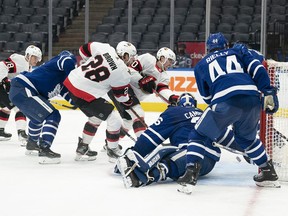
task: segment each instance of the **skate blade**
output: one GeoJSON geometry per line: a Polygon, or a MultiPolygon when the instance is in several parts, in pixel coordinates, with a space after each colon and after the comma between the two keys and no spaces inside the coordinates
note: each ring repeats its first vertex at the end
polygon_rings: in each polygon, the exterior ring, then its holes
{"type": "Polygon", "coordinates": [[[59,164],[61,162],[60,159],[61,158],[53,158],[43,157],[39,157],[39,161],[38,159],[39,164],[59,164]]]}
{"type": "Polygon", "coordinates": [[[96,160],[97,157],[95,156],[79,155],[77,154],[75,158],[75,161],[92,161],[96,160]]]}
{"type": "Polygon", "coordinates": [[[35,150],[26,150],[25,153],[25,155],[30,156],[38,156],[39,151],[35,150]]]}
{"type": "Polygon", "coordinates": [[[262,182],[255,182],[257,186],[262,187],[279,188],[281,188],[281,186],[279,182],[280,181],[264,181],[262,182]]]}
{"type": "Polygon", "coordinates": [[[184,193],[188,195],[192,194],[192,190],[193,191],[195,186],[188,184],[184,184],[186,185],[179,185],[177,189],[178,192],[184,193]]]}
{"type": "Polygon", "coordinates": [[[11,137],[7,138],[3,137],[0,137],[0,141],[6,141],[11,140],[11,137]]]}

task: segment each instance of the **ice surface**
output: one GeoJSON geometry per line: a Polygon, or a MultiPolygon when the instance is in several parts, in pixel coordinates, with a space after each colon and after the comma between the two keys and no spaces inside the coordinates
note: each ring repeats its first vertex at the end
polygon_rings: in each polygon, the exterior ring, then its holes
{"type": "MultiPolygon", "coordinates": [[[[5,130],[14,134],[10,141],[0,141],[0,194],[1,198],[0,205],[0,216],[83,216],[87,215],[100,216],[154,216],[158,215],[169,216],[191,215],[200,216],[269,216],[288,215],[288,183],[282,183],[281,189],[271,188],[258,188],[253,181],[253,175],[257,173],[257,167],[247,164],[244,160],[237,162],[235,154],[224,152],[220,161],[212,172],[204,178],[200,178],[194,192],[190,196],[176,192],[177,184],[171,181],[155,184],[140,188],[125,189],[120,176],[113,173],[114,164],[109,163],[105,152],[101,151],[105,137],[105,123],[101,125],[91,145],[91,149],[99,151],[97,161],[87,162],[78,162],[74,161],[75,152],[79,136],[87,119],[80,111],[61,111],[62,119],[52,150],[62,154],[61,164],[55,165],[39,165],[37,157],[28,156],[24,154],[25,148],[21,147],[17,139],[14,120],[11,118],[5,130]]],[[[153,122],[160,113],[146,113],[148,124],[153,122]]],[[[120,141],[125,148],[134,144],[128,137],[120,141]]]]}

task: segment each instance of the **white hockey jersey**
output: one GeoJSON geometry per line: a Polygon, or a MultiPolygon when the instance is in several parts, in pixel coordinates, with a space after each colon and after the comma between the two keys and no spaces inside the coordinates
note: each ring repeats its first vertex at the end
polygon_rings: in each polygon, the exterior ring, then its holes
{"type": "Polygon", "coordinates": [[[32,68],[29,65],[28,61],[26,61],[25,56],[18,54],[14,53],[16,54],[13,54],[7,59],[0,62],[0,81],[6,77],[7,77],[10,79],[14,78],[16,76],[21,72],[26,71],[31,71],[32,68]]]}
{"type": "Polygon", "coordinates": [[[156,82],[156,91],[157,91],[168,100],[169,100],[169,97],[173,94],[172,92],[168,87],[170,79],[166,71],[164,71],[156,65],[157,59],[152,55],[148,53],[144,53],[146,54],[139,55],[136,61],[135,61],[129,66],[133,69],[130,69],[131,77],[132,75],[131,82],[131,87],[139,100],[141,101],[146,98],[149,94],[146,93],[141,90],[138,83],[139,81],[144,75],[151,76],[155,77],[156,79],[155,84],[156,82]]]}
{"type": "Polygon", "coordinates": [[[82,64],[71,72],[65,81],[64,84],[72,94],[89,102],[93,100],[104,96],[108,91],[112,89],[115,97],[119,102],[124,102],[129,100],[128,91],[131,76],[128,68],[122,60],[118,56],[114,48],[108,44],[96,42],[86,44],[85,49],[89,50],[91,57],[88,58],[86,62],[82,64]]]}

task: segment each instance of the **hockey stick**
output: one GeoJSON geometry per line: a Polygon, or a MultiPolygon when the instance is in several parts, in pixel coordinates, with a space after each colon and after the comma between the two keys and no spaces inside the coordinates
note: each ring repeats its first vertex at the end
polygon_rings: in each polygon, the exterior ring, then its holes
{"type": "Polygon", "coordinates": [[[162,95],[154,89],[153,88],[153,93],[157,96],[159,97],[168,104],[170,104],[169,100],[168,100],[162,95]]]}
{"type": "Polygon", "coordinates": [[[50,103],[60,106],[66,108],[73,110],[75,110],[79,107],[75,106],[70,106],[60,103],[59,103],[56,101],[51,100],[50,103]]]}
{"type": "Polygon", "coordinates": [[[224,146],[218,143],[214,142],[211,144],[215,147],[218,147],[226,150],[232,152],[232,153],[237,154],[248,157],[248,155],[246,153],[239,151],[235,149],[229,148],[231,147],[224,146]]]}
{"type": "Polygon", "coordinates": [[[122,132],[129,137],[132,141],[136,142],[137,140],[128,133],[125,129],[121,127],[120,130],[122,132]]]}
{"type": "Polygon", "coordinates": [[[138,114],[132,107],[129,108],[133,113],[139,120],[144,127],[148,128],[148,126],[138,114]]]}

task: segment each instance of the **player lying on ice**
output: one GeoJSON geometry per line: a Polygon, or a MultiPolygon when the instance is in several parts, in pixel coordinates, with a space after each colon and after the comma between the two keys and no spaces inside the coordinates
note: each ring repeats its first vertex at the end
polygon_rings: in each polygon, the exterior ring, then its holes
{"type": "MultiPolygon", "coordinates": [[[[159,117],[157,121],[153,124],[140,136],[135,144],[135,146],[127,150],[123,156],[118,159],[117,163],[116,172],[120,171],[126,188],[144,186],[156,182],[166,180],[168,177],[176,181],[185,173],[186,167],[186,158],[187,148],[189,148],[189,142],[191,131],[194,131],[195,124],[202,114],[204,112],[196,107],[196,101],[192,95],[188,93],[185,93],[180,96],[176,106],[169,106],[159,117]],[[170,141],[170,145],[161,145],[168,137],[170,141]]],[[[208,174],[214,167],[220,158],[221,152],[219,148],[214,146],[211,140],[206,141],[207,146],[204,157],[201,163],[201,168],[199,174],[201,176],[208,174]]],[[[243,151],[234,140],[233,134],[231,130],[227,129],[218,140],[217,143],[239,151],[243,151]]],[[[196,152],[190,154],[198,154],[196,152]]]]}

